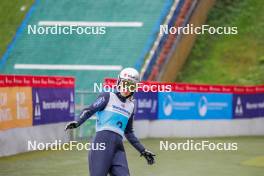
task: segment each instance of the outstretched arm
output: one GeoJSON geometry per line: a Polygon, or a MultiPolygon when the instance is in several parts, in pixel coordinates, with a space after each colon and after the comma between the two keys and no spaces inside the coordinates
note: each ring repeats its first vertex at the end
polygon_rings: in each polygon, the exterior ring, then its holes
{"type": "Polygon", "coordinates": [[[79,117],[79,120],[77,121],[69,122],[71,123],[67,124],[65,130],[79,127],[81,125],[95,113],[98,111],[99,111],[103,110],[106,106],[109,100],[109,92],[103,92],[105,93],[101,93],[95,101],[95,102],[86,108],[82,111],[79,117]]]}
{"type": "Polygon", "coordinates": [[[142,155],[139,156],[144,156],[148,163],[149,164],[151,165],[154,164],[155,160],[154,158],[155,154],[154,154],[148,150],[143,146],[135,135],[134,132],[133,127],[133,123],[134,113],[129,119],[127,126],[125,130],[125,136],[131,145],[142,155]]]}
{"type": "Polygon", "coordinates": [[[133,117],[134,116],[130,117],[127,125],[125,131],[125,136],[129,142],[137,151],[141,153],[142,152],[146,149],[145,148],[140,142],[136,136],[135,137],[133,126],[133,117]]]}

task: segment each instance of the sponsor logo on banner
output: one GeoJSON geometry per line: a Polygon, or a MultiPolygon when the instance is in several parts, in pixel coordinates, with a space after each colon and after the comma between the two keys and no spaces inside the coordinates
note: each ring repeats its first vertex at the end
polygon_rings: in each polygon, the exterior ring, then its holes
{"type": "Polygon", "coordinates": [[[27,87],[7,87],[3,88],[0,88],[0,130],[11,129],[9,128],[25,127],[32,126],[32,97],[31,88],[27,87]]]}
{"type": "Polygon", "coordinates": [[[157,92],[136,92],[134,96],[134,97],[136,100],[135,120],[136,119],[148,119],[153,120],[157,119],[157,111],[158,105],[157,92]]]}
{"type": "Polygon", "coordinates": [[[161,98],[162,102],[162,108],[165,115],[165,116],[169,116],[172,115],[173,111],[176,110],[180,110],[184,111],[185,110],[189,110],[193,107],[195,106],[195,102],[193,101],[177,101],[173,100],[173,99],[172,95],[168,94],[163,97],[165,98],[161,98]]]}
{"type": "Polygon", "coordinates": [[[243,108],[242,104],[241,97],[237,97],[236,101],[236,105],[233,107],[235,107],[234,111],[235,109],[235,114],[238,116],[243,116],[243,108]]]}
{"type": "Polygon", "coordinates": [[[74,120],[74,93],[72,88],[33,88],[33,104],[34,110],[33,125],[45,124],[52,123],[62,122],[74,120]]]}
{"type": "Polygon", "coordinates": [[[203,116],[201,117],[205,116],[208,110],[208,106],[209,106],[207,99],[205,96],[202,96],[200,99],[198,106],[200,116],[203,116]]]}
{"type": "Polygon", "coordinates": [[[249,118],[260,117],[264,117],[264,94],[234,94],[233,97],[233,117],[236,118],[249,118]]]}
{"type": "Polygon", "coordinates": [[[215,94],[207,93],[179,93],[175,92],[165,93],[160,92],[158,95],[159,103],[159,118],[162,119],[228,119],[232,118],[232,94],[225,94],[213,93],[215,94]]]}

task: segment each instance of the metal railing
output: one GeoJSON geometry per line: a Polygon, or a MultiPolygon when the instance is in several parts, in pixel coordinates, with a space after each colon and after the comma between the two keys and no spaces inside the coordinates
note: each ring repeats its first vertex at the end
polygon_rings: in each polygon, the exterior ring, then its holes
{"type": "Polygon", "coordinates": [[[75,100],[76,100],[75,104],[75,108],[76,112],[80,112],[83,108],[87,107],[90,103],[92,103],[93,99],[94,101],[95,99],[98,94],[97,92],[92,91],[80,90],[76,90],[75,93],[75,100]]]}
{"type": "MultiPolygon", "coordinates": [[[[96,98],[98,94],[98,92],[82,90],[76,90],[75,93],[75,114],[76,114],[75,118],[79,118],[79,115],[82,110],[83,109],[92,103],[96,98]]],[[[72,135],[72,139],[77,140],[86,140],[90,138],[94,135],[95,131],[95,115],[93,115],[90,119],[85,122],[80,128],[76,129],[72,135]]]]}

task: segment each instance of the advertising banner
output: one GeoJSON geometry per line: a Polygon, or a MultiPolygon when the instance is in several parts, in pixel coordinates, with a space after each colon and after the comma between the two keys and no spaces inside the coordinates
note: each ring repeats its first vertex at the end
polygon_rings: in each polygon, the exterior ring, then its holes
{"type": "Polygon", "coordinates": [[[26,127],[34,125],[53,123],[62,122],[67,121],[74,120],[74,85],[75,81],[73,77],[49,76],[40,76],[18,75],[0,75],[0,130],[4,130],[12,128],[22,127],[26,127]]]}
{"type": "Polygon", "coordinates": [[[260,117],[264,117],[264,94],[234,94],[233,97],[233,116],[235,119],[238,118],[247,118],[260,117]]]}
{"type": "Polygon", "coordinates": [[[0,130],[4,130],[16,127],[25,127],[32,126],[32,95],[31,88],[29,87],[9,87],[11,88],[4,87],[0,87],[0,130]]]}
{"type": "Polygon", "coordinates": [[[54,123],[61,122],[70,121],[74,120],[74,90],[70,88],[34,88],[32,89],[33,99],[33,125],[36,125],[54,123]]]}
{"type": "MultiPolygon", "coordinates": [[[[136,119],[177,119],[181,120],[190,119],[200,120],[207,119],[230,119],[245,118],[264,117],[264,85],[250,86],[215,85],[195,84],[183,83],[163,82],[147,81],[142,81],[141,83],[145,87],[139,86],[139,92],[135,94],[137,101],[136,119]],[[154,103],[158,104],[157,109],[154,103]],[[159,89],[163,87],[164,89],[159,89]]],[[[104,85],[115,86],[117,79],[109,78],[105,78],[104,85]]]]}
{"type": "Polygon", "coordinates": [[[181,120],[190,119],[200,119],[198,120],[207,119],[232,119],[232,94],[204,93],[190,93],[168,92],[160,92],[158,95],[158,104],[159,111],[158,115],[159,119],[177,119],[181,120]]]}
{"type": "Polygon", "coordinates": [[[136,105],[135,115],[135,119],[137,120],[144,119],[154,120],[157,119],[158,103],[158,93],[156,92],[136,92],[134,96],[134,97],[136,101],[135,105],[136,105]]]}

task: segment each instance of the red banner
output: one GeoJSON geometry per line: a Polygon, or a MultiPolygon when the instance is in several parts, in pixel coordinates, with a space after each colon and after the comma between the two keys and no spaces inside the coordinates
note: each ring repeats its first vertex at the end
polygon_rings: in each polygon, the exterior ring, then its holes
{"type": "Polygon", "coordinates": [[[74,87],[75,79],[72,77],[51,76],[38,76],[20,75],[0,75],[0,87],[44,87],[63,87],[67,88],[74,87]]]}
{"type": "MultiPolygon", "coordinates": [[[[220,85],[215,85],[195,84],[180,83],[162,82],[146,81],[142,81],[141,83],[142,85],[151,87],[152,86],[156,86],[151,89],[149,89],[145,88],[145,90],[155,91],[159,91],[165,87],[166,91],[170,87],[171,91],[178,92],[203,92],[222,93],[226,93],[243,94],[247,94],[264,93],[264,85],[252,86],[246,86],[220,85]]],[[[104,81],[104,85],[108,85],[112,86],[116,84],[117,79],[111,78],[106,78],[104,81]]],[[[139,91],[142,90],[142,86],[139,85],[139,91]]]]}

